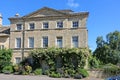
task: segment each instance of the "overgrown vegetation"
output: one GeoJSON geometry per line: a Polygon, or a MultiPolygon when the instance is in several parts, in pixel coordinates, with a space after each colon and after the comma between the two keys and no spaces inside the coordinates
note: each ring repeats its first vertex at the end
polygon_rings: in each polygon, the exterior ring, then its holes
{"type": "MultiPolygon", "coordinates": [[[[41,67],[43,70],[43,74],[46,74],[52,77],[62,77],[60,76],[67,77],[72,77],[78,72],[77,69],[79,68],[83,69],[85,67],[86,63],[87,60],[90,55],[89,50],[90,49],[81,49],[75,48],[69,49],[65,48],[59,49],[61,48],[50,48],[46,49],[39,49],[31,51],[30,57],[31,55],[33,59],[33,61],[36,61],[34,62],[42,65],[38,66],[41,67]],[[37,61],[39,62],[36,62],[37,61]],[[46,66],[43,66],[44,65],[46,66]]],[[[35,66],[32,66],[37,68],[39,67],[34,65],[35,66]]],[[[84,76],[83,74],[80,75],[84,76]]]]}
{"type": "Polygon", "coordinates": [[[95,51],[93,53],[93,57],[96,57],[97,61],[95,59],[91,60],[90,61],[89,63],[93,65],[92,66],[95,64],[96,66],[99,62],[99,65],[102,65],[98,67],[102,69],[103,69],[104,73],[108,76],[112,76],[120,74],[120,32],[118,31],[113,31],[115,32],[111,32],[106,35],[106,40],[104,40],[102,36],[98,37],[96,41],[97,45],[97,47],[95,51]],[[92,61],[92,63],[90,62],[92,61]]]}
{"type": "Polygon", "coordinates": [[[5,66],[2,70],[3,73],[8,74],[13,73],[13,66],[12,66],[8,65],[10,66],[5,66]]]}
{"type": "Polygon", "coordinates": [[[11,62],[12,54],[12,50],[10,49],[0,49],[0,71],[1,73],[4,67],[12,65],[11,62]]]}
{"type": "Polygon", "coordinates": [[[106,41],[102,39],[104,38],[102,36],[97,38],[96,43],[97,43],[97,47],[95,51],[94,50],[94,55],[92,56],[94,56],[101,61],[102,64],[106,64],[111,63],[116,65],[117,64],[120,62],[120,32],[119,31],[116,31],[112,32],[106,35],[106,41]]]}
{"type": "Polygon", "coordinates": [[[39,69],[35,69],[34,72],[35,75],[42,75],[42,69],[38,68],[39,69]]]}
{"type": "Polygon", "coordinates": [[[91,56],[92,57],[89,57],[88,61],[89,65],[89,68],[92,69],[99,68],[100,66],[100,61],[96,59],[96,57],[91,56]]]}
{"type": "Polygon", "coordinates": [[[104,65],[103,68],[105,74],[107,74],[107,76],[111,76],[118,75],[120,74],[120,67],[117,66],[109,63],[109,64],[104,65]]]}

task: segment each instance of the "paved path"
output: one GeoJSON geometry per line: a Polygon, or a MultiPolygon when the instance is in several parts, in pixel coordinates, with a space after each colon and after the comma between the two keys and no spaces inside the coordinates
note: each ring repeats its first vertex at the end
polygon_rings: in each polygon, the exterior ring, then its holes
{"type": "MultiPolygon", "coordinates": [[[[23,75],[15,75],[9,74],[11,75],[0,74],[0,80],[79,80],[79,79],[65,78],[51,78],[47,76],[43,75],[39,76],[35,76],[23,75]]],[[[80,79],[83,80],[101,80],[103,79],[92,78],[88,77],[90,78],[80,79]]]]}

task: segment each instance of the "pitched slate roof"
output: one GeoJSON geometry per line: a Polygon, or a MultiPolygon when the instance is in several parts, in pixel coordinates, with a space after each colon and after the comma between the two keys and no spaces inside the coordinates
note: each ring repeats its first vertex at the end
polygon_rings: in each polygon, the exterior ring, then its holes
{"type": "Polygon", "coordinates": [[[9,36],[10,32],[10,27],[6,26],[8,27],[1,26],[3,27],[0,27],[0,36],[9,36]]]}
{"type": "Polygon", "coordinates": [[[0,27],[0,33],[1,33],[6,30],[10,29],[10,27],[0,27]]]}

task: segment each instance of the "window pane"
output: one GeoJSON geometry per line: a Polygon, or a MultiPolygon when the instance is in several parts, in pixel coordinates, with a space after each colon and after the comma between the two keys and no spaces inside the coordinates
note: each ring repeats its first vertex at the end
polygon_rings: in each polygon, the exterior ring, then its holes
{"type": "Polygon", "coordinates": [[[44,48],[48,47],[48,37],[43,37],[43,48],[44,48]]]}
{"type": "Polygon", "coordinates": [[[79,22],[78,21],[74,21],[73,24],[73,28],[77,28],[79,26],[79,22]]]}
{"type": "Polygon", "coordinates": [[[4,45],[0,45],[0,49],[4,49],[4,45]]]}
{"type": "Polygon", "coordinates": [[[21,38],[16,38],[16,48],[21,48],[21,38]]]}
{"type": "Polygon", "coordinates": [[[22,24],[17,24],[17,30],[22,30],[22,24]]]}
{"type": "Polygon", "coordinates": [[[16,64],[19,64],[21,62],[21,58],[20,57],[16,57],[15,60],[16,60],[16,64]]]}
{"type": "Polygon", "coordinates": [[[57,37],[57,46],[60,48],[64,47],[63,46],[62,37],[57,37]]]}
{"type": "Polygon", "coordinates": [[[78,36],[73,36],[72,39],[73,47],[77,48],[78,46],[78,36]]]}
{"type": "Polygon", "coordinates": [[[63,22],[57,22],[57,28],[63,28],[63,22]]]}
{"type": "Polygon", "coordinates": [[[33,24],[35,23],[30,23],[29,25],[29,29],[32,30],[33,30],[35,25],[33,24]]]}
{"type": "Polygon", "coordinates": [[[43,24],[43,28],[46,29],[49,27],[48,22],[44,22],[43,24]]]}
{"type": "Polygon", "coordinates": [[[33,37],[29,37],[29,48],[34,48],[34,38],[33,37]]]}

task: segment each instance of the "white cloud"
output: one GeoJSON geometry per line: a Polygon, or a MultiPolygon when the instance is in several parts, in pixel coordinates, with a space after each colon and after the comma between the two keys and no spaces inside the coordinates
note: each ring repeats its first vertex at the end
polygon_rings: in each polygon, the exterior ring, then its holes
{"type": "Polygon", "coordinates": [[[68,0],[67,5],[71,7],[76,7],[74,8],[79,7],[79,4],[74,1],[76,0],[68,0]]]}

